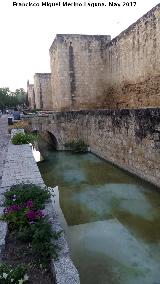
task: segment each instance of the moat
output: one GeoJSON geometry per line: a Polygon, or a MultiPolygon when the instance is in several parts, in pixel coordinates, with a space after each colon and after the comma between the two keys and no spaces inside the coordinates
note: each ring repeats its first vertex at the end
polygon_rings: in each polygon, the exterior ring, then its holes
{"type": "Polygon", "coordinates": [[[91,154],[73,154],[69,152],[57,152],[46,148],[42,151],[45,161],[39,163],[39,168],[45,183],[49,186],[59,186],[60,204],[67,223],[67,236],[71,251],[73,261],[79,272],[82,284],[160,284],[160,272],[159,268],[160,258],[160,196],[155,187],[128,173],[106,162],[91,154]]]}

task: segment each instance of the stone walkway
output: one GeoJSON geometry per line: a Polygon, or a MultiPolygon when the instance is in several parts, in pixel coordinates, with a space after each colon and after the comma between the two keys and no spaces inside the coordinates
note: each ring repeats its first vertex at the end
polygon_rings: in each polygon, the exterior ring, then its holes
{"type": "Polygon", "coordinates": [[[10,135],[8,133],[8,119],[7,115],[2,115],[2,117],[0,119],[0,186],[1,186],[3,170],[6,157],[10,135]]]}
{"type": "MultiPolygon", "coordinates": [[[[22,183],[33,183],[33,184],[45,186],[44,182],[39,171],[37,164],[33,156],[31,148],[28,144],[20,145],[13,145],[12,143],[8,143],[10,135],[7,134],[7,118],[2,118],[1,123],[1,134],[0,138],[1,152],[1,160],[3,160],[3,163],[1,163],[1,173],[3,170],[3,174],[0,191],[0,215],[3,214],[4,207],[3,206],[3,202],[4,198],[3,193],[13,185],[22,183]]],[[[53,232],[61,233],[56,243],[59,248],[58,256],[57,260],[52,260],[51,265],[51,269],[53,269],[53,275],[56,275],[56,283],[63,284],[80,284],[78,272],[73,263],[70,257],[70,253],[68,245],[66,240],[65,235],[60,225],[57,213],[53,204],[55,204],[51,201],[46,204],[45,209],[47,215],[52,225],[53,232]]],[[[0,221],[0,260],[1,260],[5,246],[5,243],[7,231],[7,225],[4,221],[0,221]]],[[[52,283],[55,284],[55,282],[52,283]]]]}

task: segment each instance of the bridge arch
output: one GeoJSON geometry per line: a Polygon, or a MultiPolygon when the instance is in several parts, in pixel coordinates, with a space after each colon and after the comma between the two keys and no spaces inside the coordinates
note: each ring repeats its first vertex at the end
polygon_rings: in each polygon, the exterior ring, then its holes
{"type": "Polygon", "coordinates": [[[56,137],[52,132],[48,131],[47,132],[49,136],[50,141],[54,149],[57,150],[58,146],[58,142],[56,137]]]}
{"type": "MultiPolygon", "coordinates": [[[[69,138],[73,136],[73,132],[76,133],[77,130],[73,129],[77,126],[70,128],[65,127],[67,126],[66,122],[64,120],[62,123],[61,121],[61,117],[59,118],[57,118],[57,114],[54,115],[56,116],[51,118],[53,119],[46,117],[34,117],[32,120],[32,130],[37,131],[43,136],[46,141],[53,145],[53,147],[57,150],[64,150],[65,148],[64,144],[68,142],[72,139],[69,138]],[[65,125],[64,126],[64,121],[65,123],[65,125]]],[[[76,134],[74,135],[75,137],[76,135],[76,134]]]]}

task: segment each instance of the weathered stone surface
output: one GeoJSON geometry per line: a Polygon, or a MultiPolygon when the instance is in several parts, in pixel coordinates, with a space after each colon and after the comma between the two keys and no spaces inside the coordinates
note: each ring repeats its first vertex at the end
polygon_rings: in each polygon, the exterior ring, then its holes
{"type": "Polygon", "coordinates": [[[70,110],[110,108],[119,109],[126,108],[156,107],[160,106],[160,55],[159,51],[160,47],[160,23],[159,19],[160,15],[160,4],[147,13],[118,36],[111,40],[111,37],[107,35],[70,35],[58,34],[50,47],[50,59],[51,73],[36,73],[34,79],[34,85],[27,83],[27,89],[30,106],[47,110],[70,110]]]}
{"type": "Polygon", "coordinates": [[[30,84],[28,80],[27,82],[27,93],[29,106],[33,109],[35,108],[35,95],[34,88],[34,84],[30,84]]]}
{"type": "Polygon", "coordinates": [[[77,109],[84,108],[88,106],[91,107],[91,103],[95,101],[97,96],[103,93],[105,80],[104,73],[104,61],[102,57],[102,53],[111,38],[110,36],[76,35],[57,35],[50,49],[51,80],[52,87],[52,91],[53,109],[58,110],[73,109],[77,109]]]}
{"type": "MultiPolygon", "coordinates": [[[[53,230],[56,232],[61,232],[61,234],[57,241],[53,241],[58,246],[60,250],[58,254],[58,258],[55,262],[55,260],[52,261],[53,272],[54,270],[56,277],[56,283],[59,284],[80,284],[80,282],[78,272],[70,258],[70,254],[68,245],[63,231],[61,226],[60,225],[57,212],[54,208],[54,199],[51,198],[52,202],[47,203],[45,207],[45,210],[49,218],[49,220],[52,224],[53,230]]],[[[55,189],[49,188],[50,190],[54,190],[55,189]]]]}
{"type": "Polygon", "coordinates": [[[83,139],[90,147],[92,152],[103,158],[110,161],[123,168],[159,186],[160,186],[160,109],[135,109],[131,110],[127,109],[117,110],[93,110],[91,111],[87,110],[64,112],[58,112],[48,116],[48,118],[39,117],[32,119],[32,126],[41,132],[50,131],[55,137],[57,141],[58,149],[63,150],[64,148],[64,144],[78,138],[83,139]]]}
{"type": "Polygon", "coordinates": [[[158,5],[142,17],[136,22],[118,36],[112,40],[107,36],[69,35],[57,35],[50,49],[51,80],[52,88],[53,109],[58,111],[65,110],[70,110],[108,108],[129,108],[156,107],[160,106],[160,82],[159,78],[160,74],[160,20],[160,3],[158,5]]]}
{"type": "Polygon", "coordinates": [[[77,271],[73,264],[73,263],[70,258],[63,257],[56,261],[55,262],[54,267],[56,275],[57,283],[58,284],[80,284],[79,275],[78,277],[77,271]]]}
{"type": "Polygon", "coordinates": [[[53,108],[52,98],[51,81],[51,74],[49,73],[36,73],[34,76],[34,85],[35,103],[35,107],[38,109],[48,110],[52,110],[53,108]]]}
{"type": "Polygon", "coordinates": [[[51,203],[46,204],[45,209],[46,212],[49,217],[49,219],[52,224],[53,230],[58,233],[61,233],[60,236],[57,241],[54,242],[58,245],[58,246],[60,249],[58,256],[59,259],[63,257],[71,258],[70,257],[69,252],[69,248],[66,240],[64,234],[62,227],[60,225],[58,218],[59,218],[57,213],[56,212],[54,208],[54,204],[50,202],[51,203]]]}
{"type": "Polygon", "coordinates": [[[3,188],[10,187],[15,184],[24,183],[29,183],[44,184],[43,180],[41,176],[38,168],[32,154],[31,148],[28,144],[20,145],[14,145],[10,143],[9,145],[8,152],[3,174],[1,187],[3,188]]]}

